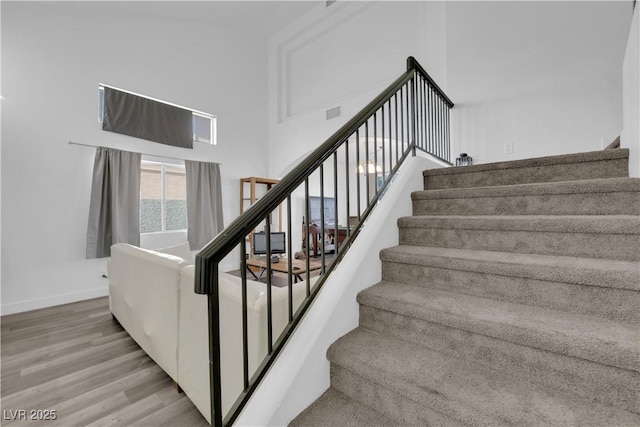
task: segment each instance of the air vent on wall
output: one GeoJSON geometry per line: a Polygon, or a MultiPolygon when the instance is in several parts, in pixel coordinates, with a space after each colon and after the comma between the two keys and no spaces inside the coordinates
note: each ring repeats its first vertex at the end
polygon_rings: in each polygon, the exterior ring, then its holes
{"type": "Polygon", "coordinates": [[[328,7],[334,4],[337,0],[326,0],[326,7],[328,7]]]}
{"type": "Polygon", "coordinates": [[[335,107],[328,110],[326,110],[326,120],[329,120],[340,116],[341,114],[341,107],[339,106],[337,107],[335,107]]]}

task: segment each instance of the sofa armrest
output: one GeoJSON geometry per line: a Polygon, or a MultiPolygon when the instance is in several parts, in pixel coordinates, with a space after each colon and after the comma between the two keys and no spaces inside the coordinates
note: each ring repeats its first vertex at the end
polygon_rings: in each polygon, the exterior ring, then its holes
{"type": "Polygon", "coordinates": [[[179,298],[178,289],[180,273],[180,267],[183,263],[182,259],[174,256],[161,254],[126,244],[114,244],[111,249],[111,259],[109,263],[109,296],[111,312],[130,335],[151,358],[175,380],[177,380],[178,314],[179,298]]]}

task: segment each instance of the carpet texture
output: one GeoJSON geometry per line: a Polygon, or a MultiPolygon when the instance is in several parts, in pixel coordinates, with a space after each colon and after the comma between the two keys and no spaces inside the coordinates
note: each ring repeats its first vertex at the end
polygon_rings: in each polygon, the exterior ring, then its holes
{"type": "Polygon", "coordinates": [[[423,425],[456,426],[461,425],[640,426],[640,180],[628,178],[628,150],[610,149],[596,152],[424,171],[425,190],[412,193],[413,216],[399,219],[399,246],[382,250],[382,281],[361,292],[357,298],[360,308],[359,327],[332,344],[327,353],[331,374],[331,388],[293,421],[290,425],[423,425]]]}

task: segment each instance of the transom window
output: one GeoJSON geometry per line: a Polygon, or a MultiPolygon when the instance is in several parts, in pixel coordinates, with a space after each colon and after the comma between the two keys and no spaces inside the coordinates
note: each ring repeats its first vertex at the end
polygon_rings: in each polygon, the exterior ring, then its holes
{"type": "MultiPolygon", "coordinates": [[[[178,105],[137,94],[119,89],[118,90],[147,98],[162,103],[175,106],[189,110],[192,112],[192,133],[194,142],[206,143],[216,145],[218,141],[216,137],[217,133],[216,116],[210,114],[184,107],[178,106],[178,105]]],[[[102,123],[104,116],[104,85],[98,85],[98,121],[102,123]]]]}

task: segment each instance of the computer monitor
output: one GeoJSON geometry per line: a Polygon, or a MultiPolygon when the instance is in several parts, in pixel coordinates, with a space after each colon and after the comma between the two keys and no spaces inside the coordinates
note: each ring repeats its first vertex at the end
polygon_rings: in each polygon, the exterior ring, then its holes
{"type": "MultiPolygon", "coordinates": [[[[286,236],[285,232],[272,232],[270,240],[271,254],[281,254],[286,253],[286,236]]],[[[262,255],[267,253],[267,247],[266,234],[263,232],[259,232],[253,234],[253,254],[262,255]]]]}

